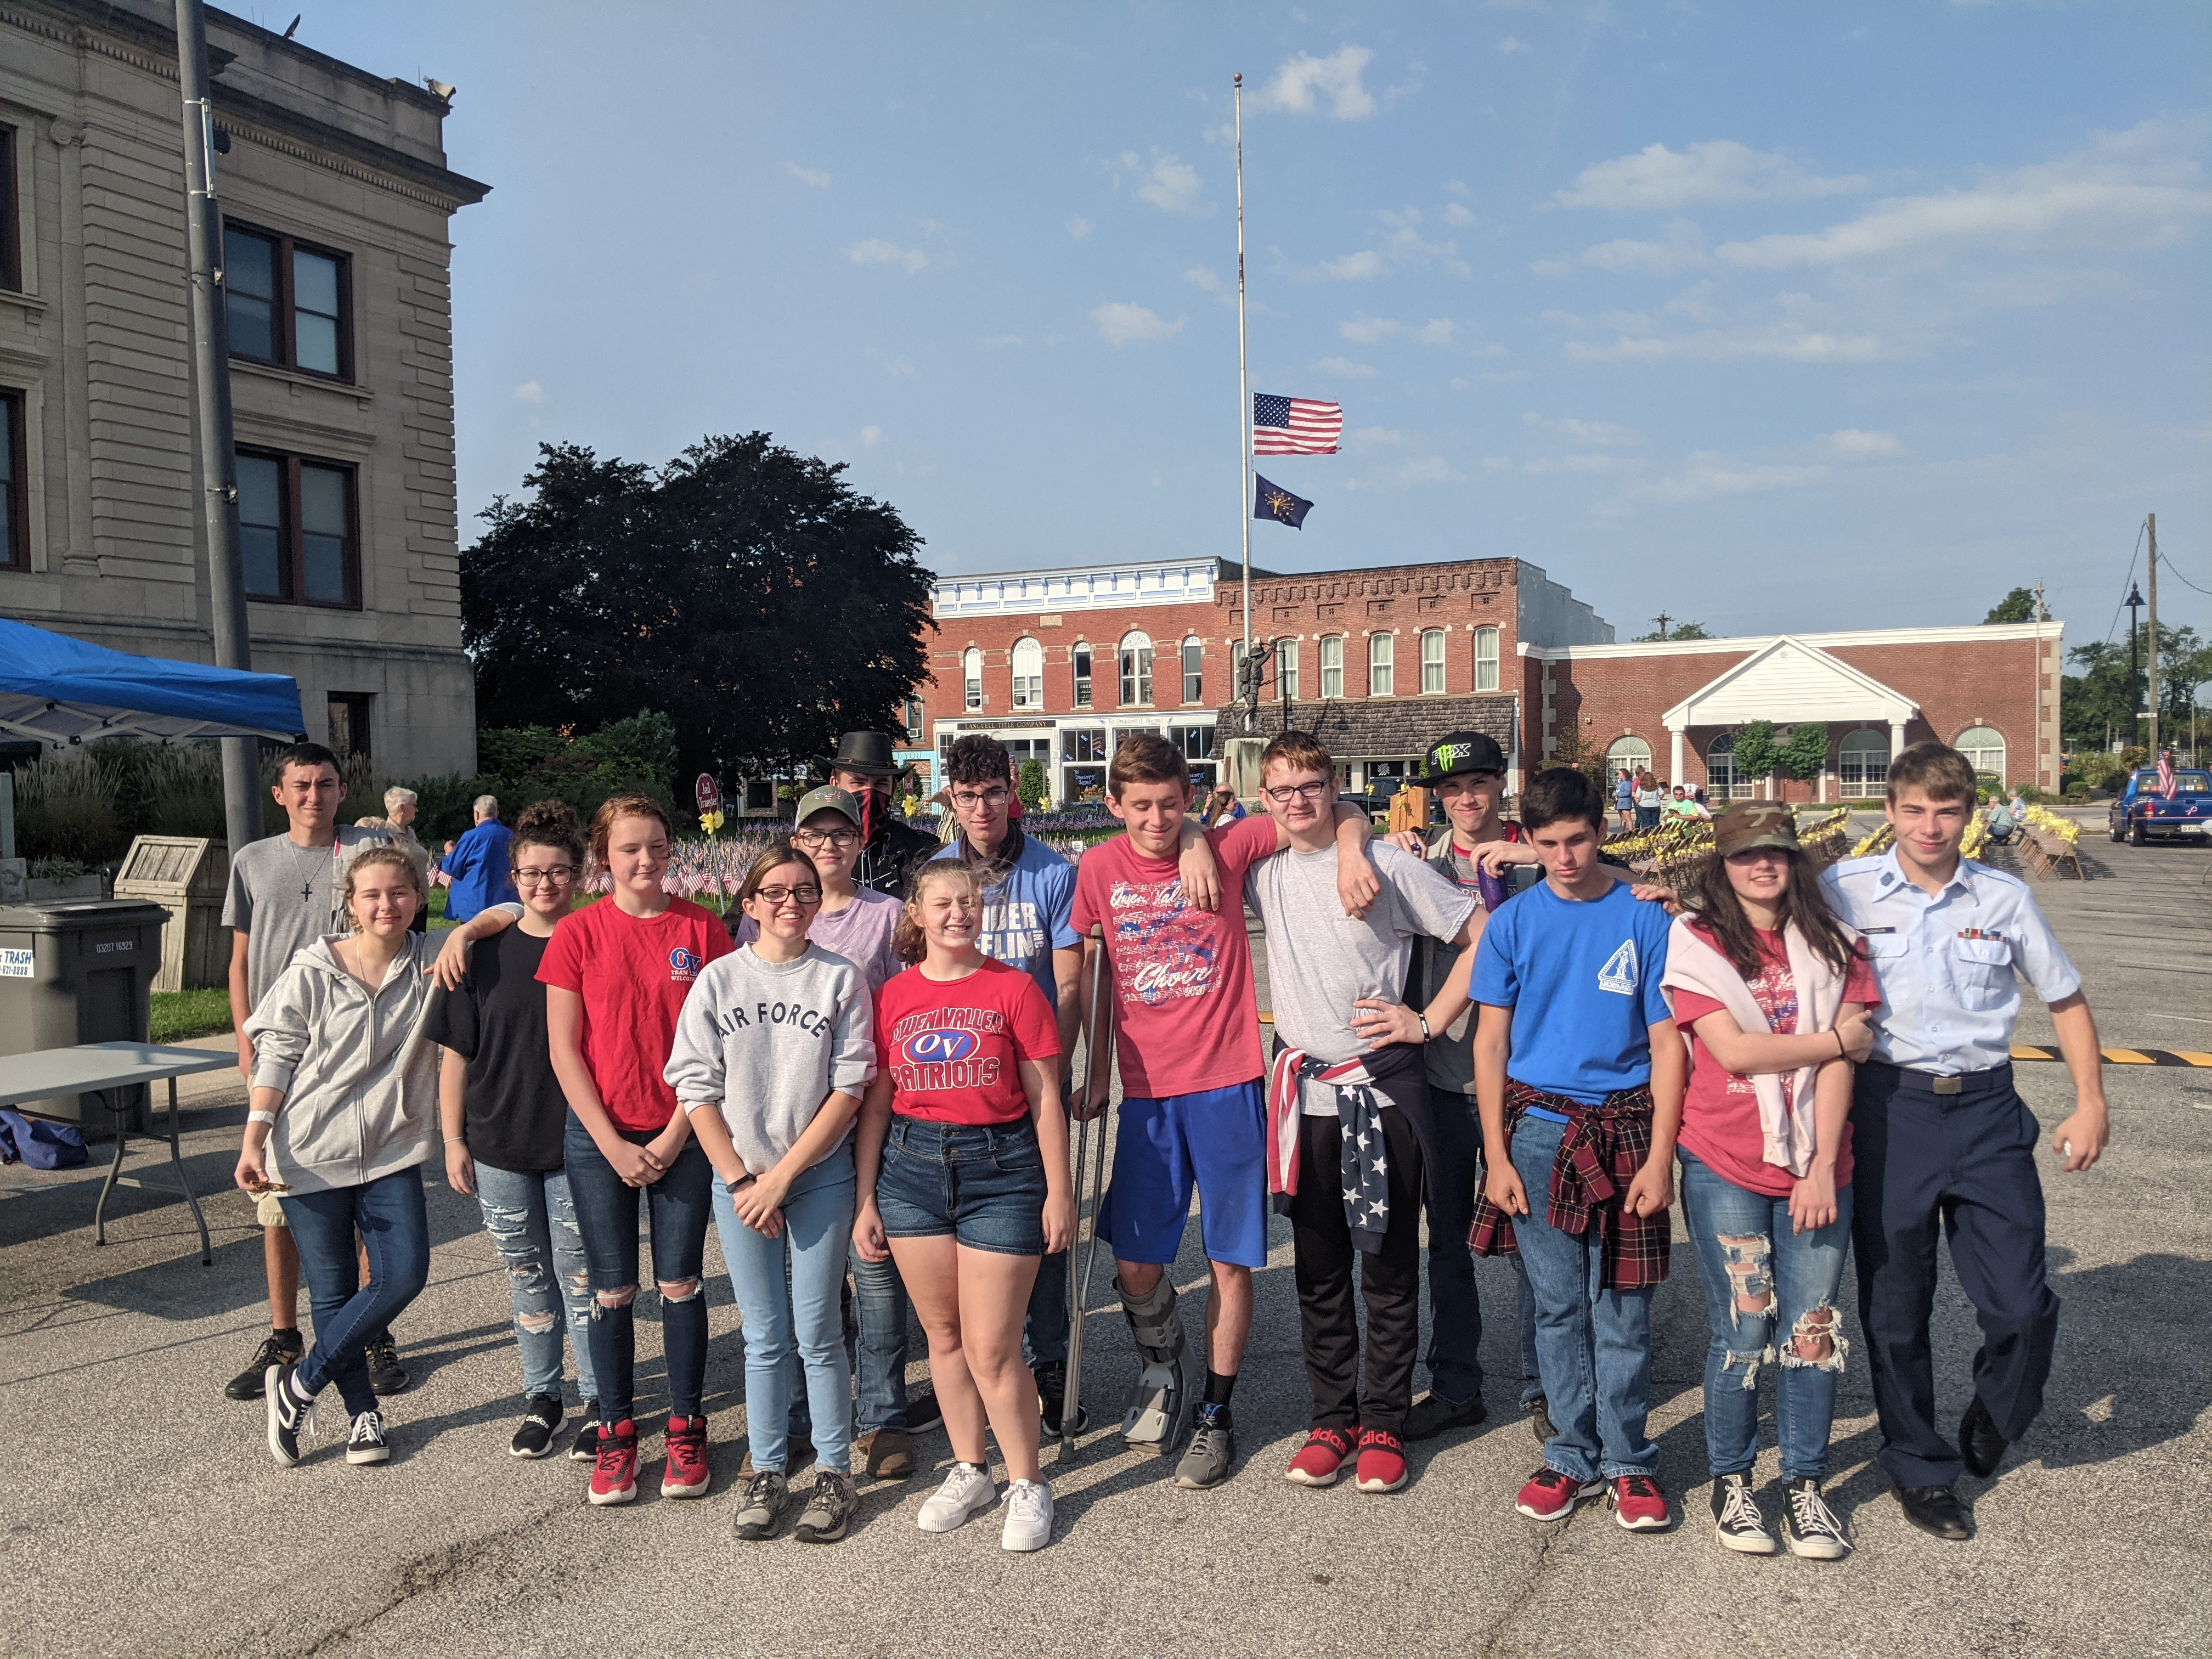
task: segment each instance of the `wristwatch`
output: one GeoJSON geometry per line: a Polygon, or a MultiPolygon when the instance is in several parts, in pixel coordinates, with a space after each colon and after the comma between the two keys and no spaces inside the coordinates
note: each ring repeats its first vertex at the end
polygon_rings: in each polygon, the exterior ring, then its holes
{"type": "Polygon", "coordinates": [[[1415,1010],[1425,1042],[1432,1039],[1432,1034],[1424,1011],[1415,1010]]]}

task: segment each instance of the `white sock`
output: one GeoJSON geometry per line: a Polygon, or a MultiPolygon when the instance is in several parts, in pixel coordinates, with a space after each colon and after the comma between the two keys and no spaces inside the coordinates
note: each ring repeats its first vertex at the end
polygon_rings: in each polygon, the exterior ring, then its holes
{"type": "Polygon", "coordinates": [[[295,1370],[285,1381],[294,1401],[303,1406],[313,1404],[315,1396],[305,1390],[299,1380],[298,1374],[295,1370]]]}

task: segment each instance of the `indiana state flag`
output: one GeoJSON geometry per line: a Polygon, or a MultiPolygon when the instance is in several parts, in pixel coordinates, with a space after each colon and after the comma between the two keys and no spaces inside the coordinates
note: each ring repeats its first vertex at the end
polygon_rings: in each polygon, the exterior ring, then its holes
{"type": "Polygon", "coordinates": [[[1255,473],[1255,518],[1279,522],[1293,528],[1300,528],[1313,503],[1299,497],[1255,473]]]}

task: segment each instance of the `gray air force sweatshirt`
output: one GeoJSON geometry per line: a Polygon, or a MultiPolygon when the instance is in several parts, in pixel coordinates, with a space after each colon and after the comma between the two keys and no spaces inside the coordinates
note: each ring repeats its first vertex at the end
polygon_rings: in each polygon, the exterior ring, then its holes
{"type": "Polygon", "coordinates": [[[787,964],[764,962],[748,944],[707,965],[684,1002],[665,1076],[687,1112],[705,1103],[717,1103],[747,1170],[763,1173],[787,1154],[833,1091],[860,1096],[876,1074],[872,1003],[861,971],[848,959],[810,944],[802,956],[787,964]]]}

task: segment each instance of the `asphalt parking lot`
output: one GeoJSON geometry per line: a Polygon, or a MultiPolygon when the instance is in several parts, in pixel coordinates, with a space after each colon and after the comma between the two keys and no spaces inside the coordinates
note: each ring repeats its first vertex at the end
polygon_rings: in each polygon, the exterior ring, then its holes
{"type": "MultiPolygon", "coordinates": [[[[0,1419],[8,1574],[0,1647],[7,1655],[1775,1655],[2202,1656],[2203,1520],[2212,1467],[2205,1334],[2212,1329],[2212,1070],[2109,1068],[2115,1146],[2091,1175],[2062,1177],[2045,1153],[2051,1275],[2065,1309],[2045,1413],[1993,1480],[1966,1482],[1982,1532],[1971,1545],[1942,1544],[1909,1529],[1885,1490],[1864,1365],[1855,1353],[1843,1382],[1831,1492],[1859,1547],[1838,1565],[1725,1554],[1710,1535],[1699,1396],[1705,1316],[1686,1257],[1659,1297],[1653,1431],[1686,1523],[1663,1537],[1629,1536],[1595,1506],[1555,1529],[1523,1522],[1510,1503],[1537,1450],[1516,1412],[1510,1268],[1482,1263],[1492,1421],[1479,1431],[1413,1448],[1413,1483],[1393,1498],[1291,1487],[1279,1475],[1306,1423],[1287,1228],[1279,1222],[1237,1407],[1243,1462],[1224,1488],[1186,1493],[1103,1428],[1053,1474],[1060,1515],[1054,1545],[1033,1557],[1002,1553],[995,1512],[946,1537],[920,1534],[913,1515],[934,1480],[864,1488],[860,1523],[842,1545],[738,1544],[728,1529],[744,1417],[738,1322],[725,1279],[713,1282],[708,1392],[717,1486],[705,1502],[660,1502],[654,1439],[635,1506],[591,1510],[580,1464],[514,1462],[504,1451],[519,1407],[504,1281],[471,1201],[434,1186],[432,1284],[397,1328],[416,1387],[389,1403],[394,1461],[352,1469],[328,1431],[301,1468],[278,1469],[264,1449],[261,1409],[220,1395],[265,1328],[259,1245],[245,1200],[226,1190],[244,1103],[221,1088],[187,1115],[186,1165],[216,1225],[216,1265],[201,1268],[188,1212],[155,1190],[119,1192],[104,1250],[91,1244],[99,1168],[58,1175],[0,1170],[0,1419]]],[[[2088,825],[2081,846],[2094,880],[2034,886],[2086,976],[2107,1046],[2212,1049],[2212,848],[2112,847],[2088,825]]],[[[1088,1396],[1103,1420],[1134,1370],[1102,1270],[1090,1296],[1088,1396]]],[[[1972,1317],[1947,1275],[1936,1324],[1940,1401],[1953,1419],[1966,1403],[1972,1317]]],[[[2048,1127],[2071,1109],[2061,1066],[2021,1066],[2022,1091],[2048,1127]]],[[[650,1310],[640,1323],[642,1412],[665,1411],[650,1310]]],[[[1176,1276],[1188,1291],[1203,1285],[1194,1227],[1176,1276]]],[[[2031,996],[2021,1040],[2048,1040],[2049,1025],[2031,996]]],[[[1759,1473],[1773,1506],[1771,1450],[1759,1473]]]]}

